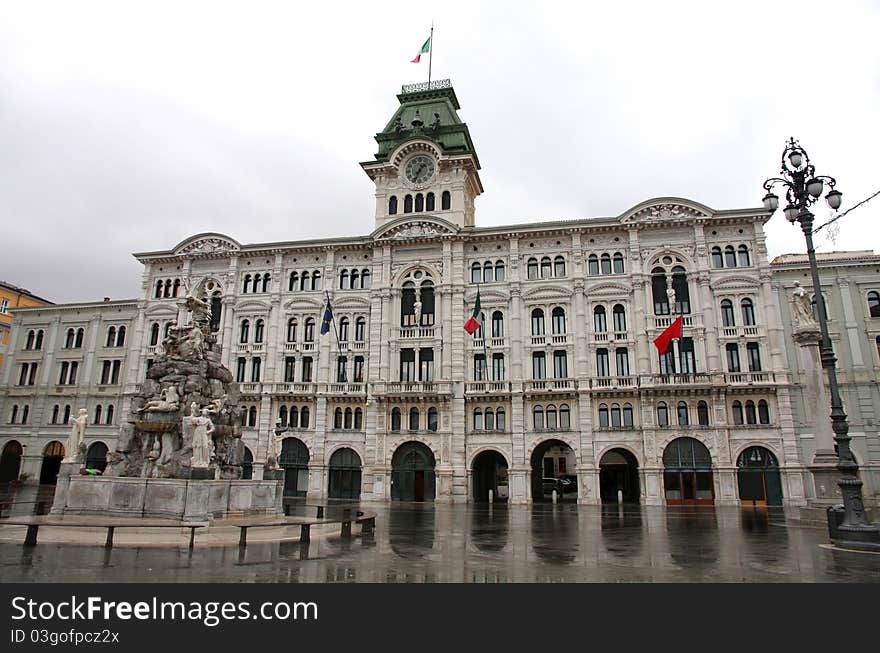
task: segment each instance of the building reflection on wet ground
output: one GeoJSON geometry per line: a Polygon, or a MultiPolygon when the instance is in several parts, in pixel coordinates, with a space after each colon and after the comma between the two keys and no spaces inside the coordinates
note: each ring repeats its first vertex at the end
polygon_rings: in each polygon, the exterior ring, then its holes
{"type": "Polygon", "coordinates": [[[844,581],[880,582],[880,555],[839,552],[826,548],[827,534],[823,528],[795,525],[782,509],[711,507],[580,506],[575,504],[520,506],[473,504],[392,504],[369,504],[378,514],[375,534],[346,540],[334,536],[309,542],[250,543],[245,551],[235,547],[196,547],[192,554],[184,548],[128,547],[104,548],[46,543],[29,549],[13,543],[0,543],[0,578],[3,582],[114,581],[161,582],[803,582],[844,581]]]}

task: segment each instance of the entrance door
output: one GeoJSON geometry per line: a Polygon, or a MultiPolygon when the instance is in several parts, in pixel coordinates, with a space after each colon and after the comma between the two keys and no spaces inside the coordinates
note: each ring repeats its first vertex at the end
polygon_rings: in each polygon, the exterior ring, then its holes
{"type": "Polygon", "coordinates": [[[331,457],[329,465],[329,483],[328,494],[329,498],[344,499],[352,499],[356,500],[360,498],[361,484],[361,471],[360,458],[356,452],[348,447],[336,451],[331,457]]]}
{"type": "Polygon", "coordinates": [[[714,486],[710,452],[704,445],[694,438],[684,437],[671,441],[664,451],[663,458],[665,467],[664,476],[664,484],[666,500],[669,505],[714,505],[714,486]]]}
{"type": "Polygon", "coordinates": [[[775,456],[764,447],[754,446],[743,451],[737,459],[738,470],[737,475],[739,494],[742,505],[755,507],[760,506],[782,506],[783,500],[781,477],[775,456]]]}
{"type": "Polygon", "coordinates": [[[309,461],[309,453],[305,444],[297,438],[290,437],[283,440],[279,463],[285,473],[284,496],[293,497],[304,497],[308,491],[309,477],[308,465],[309,461]]]}
{"type": "Polygon", "coordinates": [[[18,480],[23,449],[19,442],[13,440],[6,443],[0,457],[0,482],[8,482],[18,480]]]}
{"type": "Polygon", "coordinates": [[[414,472],[414,501],[419,502],[424,501],[424,471],[419,470],[414,472]]]}
{"type": "Polygon", "coordinates": [[[53,485],[57,483],[57,478],[65,452],[63,445],[57,441],[52,441],[45,447],[40,476],[40,485],[53,485]]]}
{"type": "Polygon", "coordinates": [[[408,442],[399,446],[392,457],[391,500],[412,501],[433,501],[435,497],[435,461],[431,450],[424,444],[417,442],[408,442]]]}

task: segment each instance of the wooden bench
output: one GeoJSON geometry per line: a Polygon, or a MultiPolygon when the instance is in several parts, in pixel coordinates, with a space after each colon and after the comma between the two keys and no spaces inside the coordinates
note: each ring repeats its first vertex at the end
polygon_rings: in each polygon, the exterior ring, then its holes
{"type": "Polygon", "coordinates": [[[247,538],[248,530],[254,528],[296,526],[300,526],[300,542],[310,542],[310,530],[312,525],[319,525],[339,523],[341,527],[340,535],[344,538],[350,538],[352,521],[361,524],[361,534],[369,534],[374,532],[376,513],[366,513],[362,511],[353,511],[349,509],[344,509],[342,518],[336,519],[314,519],[303,517],[286,517],[282,519],[263,521],[230,523],[240,529],[239,546],[244,549],[247,545],[247,538]]]}
{"type": "Polygon", "coordinates": [[[190,534],[188,547],[191,552],[194,547],[194,536],[196,529],[206,527],[207,523],[195,523],[141,520],[124,522],[103,520],[77,521],[39,517],[31,518],[11,518],[0,520],[0,525],[15,526],[27,526],[27,531],[23,545],[29,547],[36,546],[40,526],[53,527],[76,528],[106,528],[107,532],[104,547],[109,549],[113,547],[114,536],[116,528],[190,528],[190,534]]]}

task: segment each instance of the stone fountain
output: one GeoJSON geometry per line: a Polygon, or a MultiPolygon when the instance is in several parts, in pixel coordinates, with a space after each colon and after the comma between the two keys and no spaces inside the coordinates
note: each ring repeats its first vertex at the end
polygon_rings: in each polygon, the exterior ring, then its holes
{"type": "Polygon", "coordinates": [[[210,308],[202,298],[202,282],[180,303],[191,319],[183,326],[172,323],[162,344],[162,352],[148,371],[140,391],[131,401],[130,419],[121,428],[104,476],[78,476],[82,459],[66,460],[59,475],[52,512],[56,514],[88,514],[163,517],[196,520],[244,515],[282,513],[282,483],[276,480],[240,480],[244,451],[239,423],[238,390],[231,373],[221,362],[220,348],[210,328],[210,308]]]}

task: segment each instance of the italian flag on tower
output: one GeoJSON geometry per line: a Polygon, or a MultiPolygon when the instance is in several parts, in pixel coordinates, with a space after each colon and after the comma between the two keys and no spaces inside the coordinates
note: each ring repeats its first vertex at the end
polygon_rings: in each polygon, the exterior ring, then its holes
{"type": "Polygon", "coordinates": [[[481,325],[480,321],[477,319],[480,317],[481,307],[479,288],[478,290],[473,312],[470,318],[465,323],[463,327],[468,334],[471,335],[479,329],[481,325]]]}
{"type": "Polygon", "coordinates": [[[410,61],[413,63],[420,63],[421,54],[430,52],[431,36],[424,42],[415,58],[410,61]]]}

